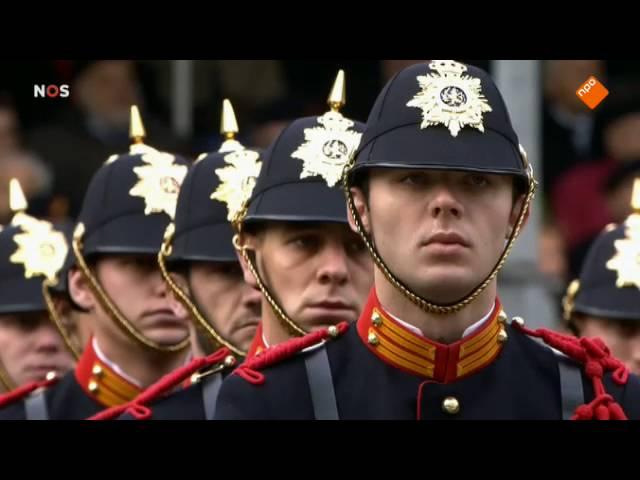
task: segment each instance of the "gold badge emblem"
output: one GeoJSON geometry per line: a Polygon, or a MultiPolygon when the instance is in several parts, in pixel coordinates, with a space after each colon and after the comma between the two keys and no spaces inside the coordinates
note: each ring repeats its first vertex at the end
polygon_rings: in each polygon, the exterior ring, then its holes
{"type": "Polygon", "coordinates": [[[606,265],[608,269],[616,271],[617,275],[616,286],[619,288],[635,286],[640,289],[640,178],[636,178],[634,185],[631,204],[634,212],[629,216],[625,222],[625,238],[619,239],[614,242],[616,252],[606,265]]]}
{"type": "Polygon", "coordinates": [[[27,206],[21,187],[16,179],[12,179],[10,183],[10,204],[12,211],[16,212],[11,222],[13,226],[18,226],[22,229],[22,233],[16,233],[13,238],[18,247],[16,251],[9,259],[12,263],[24,265],[26,279],[42,275],[52,282],[56,280],[58,272],[63,266],[68,250],[68,244],[62,232],[55,230],[50,222],[37,219],[25,213],[27,206]]]}
{"type": "Polygon", "coordinates": [[[305,141],[291,156],[304,161],[300,179],[318,175],[324,179],[329,187],[333,187],[341,179],[344,168],[359,145],[362,134],[351,129],[355,123],[342,115],[339,110],[345,103],[346,96],[345,83],[345,75],[343,70],[339,70],[327,101],[331,109],[317,120],[321,126],[309,128],[304,130],[305,141]]]}
{"type": "Polygon", "coordinates": [[[608,261],[606,265],[608,269],[616,271],[618,276],[616,282],[618,288],[634,286],[640,289],[640,231],[637,224],[635,229],[628,228],[627,233],[627,238],[616,240],[614,243],[616,250],[616,254],[608,261]]]}
{"type": "Polygon", "coordinates": [[[163,212],[173,219],[175,212],[179,190],[188,170],[187,166],[174,163],[175,159],[174,155],[156,150],[143,144],[136,144],[131,146],[131,153],[142,153],[142,160],[146,165],[134,167],[133,171],[138,175],[139,180],[129,192],[131,196],[144,198],[145,202],[145,215],[163,212]]]}
{"type": "Polygon", "coordinates": [[[10,258],[11,262],[24,265],[26,279],[34,276],[43,275],[52,282],[56,280],[58,271],[62,268],[69,247],[64,236],[61,232],[55,230],[49,222],[36,220],[32,218],[29,222],[19,222],[24,232],[15,235],[14,240],[18,246],[17,250],[10,258]]]}
{"type": "Polygon", "coordinates": [[[433,60],[428,67],[436,72],[417,77],[418,82],[421,89],[406,105],[422,109],[422,121],[420,128],[424,129],[430,126],[443,125],[448,128],[452,136],[456,137],[462,128],[468,125],[484,133],[483,113],[493,111],[482,93],[480,79],[463,74],[467,69],[466,65],[450,60],[433,60]]]}
{"type": "Polygon", "coordinates": [[[221,181],[217,188],[212,194],[210,198],[221,202],[226,203],[228,213],[227,218],[230,222],[234,221],[250,197],[261,169],[262,162],[259,161],[259,154],[253,150],[243,149],[227,154],[224,159],[228,166],[216,169],[215,173],[221,181]]]}
{"type": "Polygon", "coordinates": [[[300,178],[304,178],[319,175],[324,179],[329,187],[333,187],[341,178],[344,167],[359,145],[361,134],[350,129],[354,126],[354,122],[346,118],[336,111],[330,111],[318,118],[319,127],[308,128],[304,130],[305,142],[291,156],[303,161],[303,167],[300,178]]]}

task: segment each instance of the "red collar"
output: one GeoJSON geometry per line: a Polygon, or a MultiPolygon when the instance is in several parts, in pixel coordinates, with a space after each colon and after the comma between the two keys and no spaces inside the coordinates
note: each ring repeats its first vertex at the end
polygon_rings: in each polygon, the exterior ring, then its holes
{"type": "Polygon", "coordinates": [[[495,305],[489,319],[474,333],[450,345],[445,345],[428,339],[413,332],[396,322],[381,306],[374,289],[372,289],[365,307],[357,323],[358,334],[368,349],[384,362],[409,373],[444,383],[452,382],[472,374],[489,365],[499,354],[506,336],[502,326],[507,317],[502,309],[500,301],[496,299],[495,305]]]}
{"type": "Polygon", "coordinates": [[[133,400],[142,390],[137,386],[128,381],[100,360],[93,347],[93,339],[90,339],[87,346],[84,350],[75,368],[75,378],[87,395],[106,407],[110,407],[122,404],[133,400]]]}
{"type": "Polygon", "coordinates": [[[264,343],[262,325],[262,321],[260,321],[256,330],[256,332],[246,357],[246,359],[252,358],[256,356],[261,354],[267,347],[264,343]]]}

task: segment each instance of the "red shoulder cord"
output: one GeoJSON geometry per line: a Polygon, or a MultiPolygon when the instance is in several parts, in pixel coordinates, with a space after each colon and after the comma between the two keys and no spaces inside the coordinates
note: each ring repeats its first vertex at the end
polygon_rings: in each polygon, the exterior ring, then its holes
{"type": "Polygon", "coordinates": [[[37,381],[24,385],[2,395],[0,395],[0,409],[27,396],[34,391],[42,387],[46,388],[58,382],[60,378],[57,376],[52,379],[37,381]]]}
{"type": "Polygon", "coordinates": [[[542,339],[548,345],[560,351],[569,357],[583,364],[586,375],[591,379],[594,391],[595,397],[591,402],[579,406],[571,418],[573,420],[628,420],[622,408],[605,389],[602,379],[605,371],[613,371],[612,378],[616,384],[623,385],[627,383],[629,372],[625,365],[619,360],[612,356],[608,348],[600,338],[578,338],[562,334],[545,329],[531,330],[514,322],[511,325],[518,330],[530,336],[542,339]]]}
{"type": "Polygon", "coordinates": [[[171,390],[200,369],[222,362],[231,352],[225,347],[206,357],[200,357],[196,358],[186,365],[166,375],[145,390],[131,401],[124,404],[115,406],[100,412],[87,419],[90,420],[110,420],[119,416],[126,411],[132,415],[136,420],[145,420],[150,418],[152,414],[152,410],[145,405],[171,390]]]}
{"type": "Polygon", "coordinates": [[[335,330],[329,327],[308,334],[302,337],[296,337],[267,349],[259,355],[248,359],[235,370],[231,375],[237,375],[254,385],[260,385],[264,383],[265,379],[263,374],[258,371],[259,370],[288,358],[303,350],[331,337],[335,337],[345,332],[349,327],[348,322],[341,322],[335,326],[335,330]]]}

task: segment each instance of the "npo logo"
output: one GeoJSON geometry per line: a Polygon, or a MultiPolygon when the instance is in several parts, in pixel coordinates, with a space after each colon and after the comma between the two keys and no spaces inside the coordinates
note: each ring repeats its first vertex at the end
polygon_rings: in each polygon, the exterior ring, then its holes
{"type": "Polygon", "coordinates": [[[609,92],[604,85],[593,76],[590,76],[580,87],[576,92],[576,95],[591,109],[595,108],[608,96],[609,92]]]}
{"type": "Polygon", "coordinates": [[[65,98],[69,97],[70,92],[69,89],[69,85],[65,84],[59,86],[54,84],[49,85],[39,84],[34,84],[33,89],[34,98],[65,98]]]}

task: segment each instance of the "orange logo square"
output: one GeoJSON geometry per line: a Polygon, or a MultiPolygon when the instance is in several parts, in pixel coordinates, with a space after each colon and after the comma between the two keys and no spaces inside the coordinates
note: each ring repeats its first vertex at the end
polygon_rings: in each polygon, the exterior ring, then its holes
{"type": "Polygon", "coordinates": [[[597,80],[594,76],[590,76],[580,87],[576,92],[576,95],[592,110],[595,108],[608,96],[609,92],[604,85],[597,80]]]}

